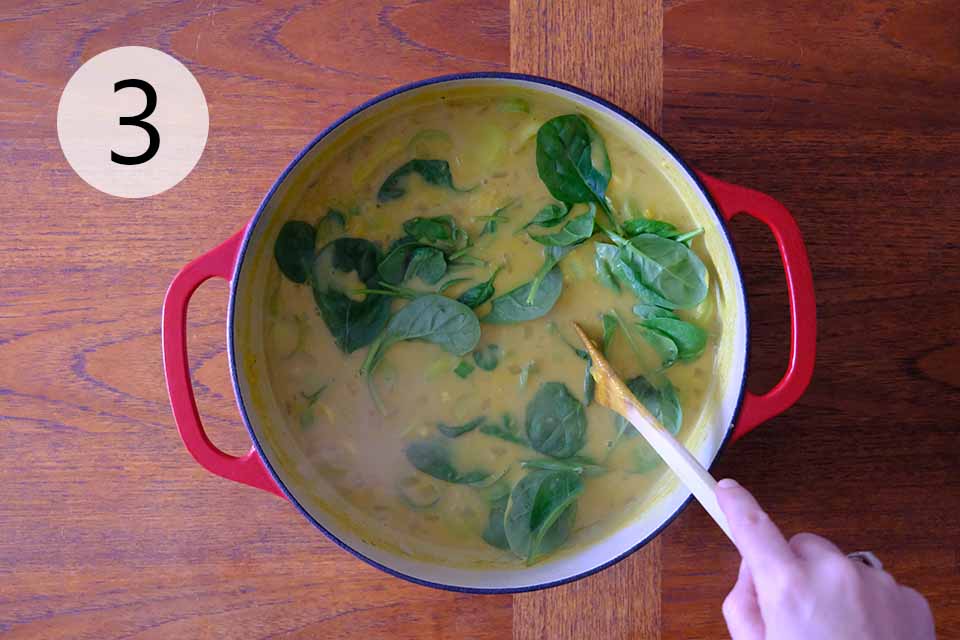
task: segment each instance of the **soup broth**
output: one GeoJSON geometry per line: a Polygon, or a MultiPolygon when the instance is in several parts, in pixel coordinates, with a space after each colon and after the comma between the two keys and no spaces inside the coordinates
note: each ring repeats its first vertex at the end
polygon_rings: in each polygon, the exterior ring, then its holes
{"type": "Polygon", "coordinates": [[[672,430],[683,434],[697,423],[710,398],[720,328],[718,291],[696,221],[658,166],[599,122],[572,111],[569,104],[535,93],[485,91],[483,95],[457,94],[391,112],[347,139],[335,156],[318,160],[296,202],[286,204],[269,243],[274,247],[263,326],[270,386],[287,415],[286,428],[319,474],[351,509],[347,521],[369,542],[416,558],[462,566],[515,566],[539,561],[601,539],[656,496],[665,467],[631,427],[592,401],[587,362],[571,325],[576,321],[592,335],[639,398],[672,430]],[[565,200],[585,175],[603,184],[602,194],[565,200]],[[563,172],[573,166],[581,178],[563,172]]]}

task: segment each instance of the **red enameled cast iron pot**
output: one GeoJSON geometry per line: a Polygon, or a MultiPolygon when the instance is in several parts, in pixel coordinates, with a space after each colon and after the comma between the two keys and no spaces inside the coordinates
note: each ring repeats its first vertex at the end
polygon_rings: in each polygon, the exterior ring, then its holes
{"type": "Polygon", "coordinates": [[[804,244],[794,219],[780,203],[765,194],[730,184],[691,169],[667,144],[640,122],[617,107],[574,87],[536,77],[503,73],[477,73],[436,78],[408,85],[377,97],[344,116],[313,140],[292,162],[272,186],[249,225],[187,265],[173,278],[163,308],[163,357],[168,390],[177,427],[187,449],[199,464],[214,474],[276,494],[289,500],[314,524],[338,544],[360,558],[396,576],[435,587],[481,593],[513,592],[542,588],[583,577],[616,562],[643,545],[667,525],[689,501],[689,493],[679,486],[632,524],[588,548],[529,567],[506,570],[463,569],[422,562],[368,544],[332,514],[309,502],[301,482],[279,460],[287,459],[274,440],[264,438],[263,420],[252,400],[257,382],[239,364],[248,349],[239,339],[249,315],[246,308],[257,303],[255,255],[261,254],[268,241],[266,230],[277,194],[294,182],[298,172],[333,139],[359,122],[416,96],[461,88],[510,85],[557,96],[593,116],[626,128],[646,142],[702,210],[707,234],[715,240],[711,255],[718,268],[730,317],[723,322],[732,355],[724,362],[729,378],[715,420],[717,427],[687,447],[708,467],[728,440],[735,440],[793,405],[807,387],[813,373],[816,325],[812,277],[804,244]],[[749,214],[768,226],[776,240],[786,277],[791,322],[789,363],[782,379],[767,394],[755,395],[745,390],[748,335],[747,309],[739,267],[725,223],[738,214],[749,214]],[[238,457],[219,451],[203,430],[192,387],[187,350],[187,306],[199,284],[215,276],[230,281],[230,300],[227,329],[231,374],[241,415],[254,444],[249,453],[238,457]]]}

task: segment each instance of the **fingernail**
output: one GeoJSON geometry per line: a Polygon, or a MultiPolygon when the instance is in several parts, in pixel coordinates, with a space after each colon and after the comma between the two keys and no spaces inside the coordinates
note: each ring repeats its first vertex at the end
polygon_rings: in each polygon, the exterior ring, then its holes
{"type": "Polygon", "coordinates": [[[724,478],[726,479],[721,479],[718,483],[718,487],[726,489],[740,487],[739,483],[734,480],[729,478],[724,478]]]}

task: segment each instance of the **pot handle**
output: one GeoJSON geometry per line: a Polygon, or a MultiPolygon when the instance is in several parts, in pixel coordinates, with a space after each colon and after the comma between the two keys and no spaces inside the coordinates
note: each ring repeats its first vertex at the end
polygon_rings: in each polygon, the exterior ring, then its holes
{"type": "Polygon", "coordinates": [[[785,272],[791,316],[791,340],[789,362],[784,376],[770,391],[760,396],[746,391],[739,419],[734,428],[732,439],[735,441],[762,423],[785,411],[797,401],[806,389],[812,377],[815,359],[816,337],[816,308],[812,275],[805,246],[794,218],[782,204],[766,194],[719,180],[701,172],[697,172],[727,220],[743,212],[766,224],[775,237],[785,272]]]}
{"type": "Polygon", "coordinates": [[[263,464],[254,447],[244,456],[232,456],[217,448],[205,433],[200,418],[192,385],[186,341],[187,309],[192,295],[203,282],[216,276],[230,281],[244,230],[240,230],[224,242],[186,265],[173,279],[164,298],[162,317],[162,350],[167,388],[177,428],[186,447],[195,460],[207,470],[222,477],[256,487],[283,497],[282,493],[263,464]]]}

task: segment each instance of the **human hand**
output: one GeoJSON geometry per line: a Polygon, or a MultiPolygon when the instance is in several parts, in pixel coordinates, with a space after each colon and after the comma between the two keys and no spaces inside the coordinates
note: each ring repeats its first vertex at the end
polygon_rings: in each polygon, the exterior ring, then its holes
{"type": "Polygon", "coordinates": [[[718,484],[717,498],[726,515],[742,560],[737,582],[723,603],[723,613],[733,640],[935,640],[933,619],[927,602],[916,590],[899,585],[887,572],[850,559],[830,541],[810,533],[797,534],[788,542],[749,492],[732,480],[723,480],[718,484]]]}

